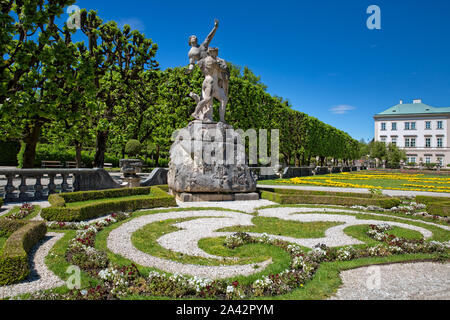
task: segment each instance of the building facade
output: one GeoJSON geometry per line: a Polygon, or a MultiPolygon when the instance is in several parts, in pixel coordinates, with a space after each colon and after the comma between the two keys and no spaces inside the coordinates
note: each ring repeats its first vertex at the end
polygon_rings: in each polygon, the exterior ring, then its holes
{"type": "Polygon", "coordinates": [[[398,104],[374,116],[375,126],[375,141],[382,141],[388,143],[392,143],[405,150],[407,155],[407,163],[438,163],[442,166],[447,166],[450,162],[450,108],[434,107],[425,104],[419,99],[407,104],[402,101],[398,104]]]}

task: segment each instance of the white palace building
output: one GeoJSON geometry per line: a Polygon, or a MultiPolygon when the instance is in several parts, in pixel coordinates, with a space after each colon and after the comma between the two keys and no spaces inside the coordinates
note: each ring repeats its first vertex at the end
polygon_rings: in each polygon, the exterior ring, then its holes
{"type": "Polygon", "coordinates": [[[403,101],[396,105],[374,116],[375,126],[375,141],[381,141],[395,144],[406,151],[408,163],[440,163],[442,167],[450,163],[450,141],[448,140],[450,135],[450,107],[434,107],[424,104],[420,99],[412,101],[414,103],[403,103],[403,101]]]}

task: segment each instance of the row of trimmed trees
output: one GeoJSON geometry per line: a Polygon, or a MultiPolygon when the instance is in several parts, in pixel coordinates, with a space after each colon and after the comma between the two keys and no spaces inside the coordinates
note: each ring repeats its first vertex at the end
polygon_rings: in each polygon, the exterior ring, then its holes
{"type": "MultiPolygon", "coordinates": [[[[138,31],[132,30],[126,25],[121,28],[113,21],[103,22],[95,12],[82,10],[76,18],[80,29],[72,30],[55,22],[73,0],[54,0],[0,1],[1,8],[0,25],[0,139],[16,139],[22,141],[23,168],[30,168],[34,163],[36,145],[41,141],[69,145],[75,147],[77,164],[81,165],[81,150],[87,147],[95,147],[94,165],[102,168],[106,152],[124,154],[126,142],[131,139],[139,140],[147,151],[151,149],[157,164],[161,157],[167,157],[171,142],[171,136],[174,130],[187,126],[196,103],[188,96],[192,90],[200,95],[203,78],[197,67],[191,75],[185,75],[182,67],[160,71],[156,59],[157,45],[138,31]],[[84,41],[75,43],[72,39],[74,31],[84,36],[84,41]]],[[[330,159],[346,161],[359,158],[359,143],[345,133],[303,113],[293,110],[289,102],[266,92],[266,87],[250,69],[229,64],[231,75],[229,90],[230,99],[226,116],[227,122],[240,129],[280,129],[280,153],[284,163],[294,165],[308,165],[313,158],[318,157],[321,164],[330,159]]]]}

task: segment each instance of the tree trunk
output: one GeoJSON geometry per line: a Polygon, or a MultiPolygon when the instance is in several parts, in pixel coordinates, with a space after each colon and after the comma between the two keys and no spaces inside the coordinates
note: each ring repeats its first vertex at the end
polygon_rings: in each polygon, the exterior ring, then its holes
{"type": "Polygon", "coordinates": [[[76,160],[76,166],[77,168],[81,168],[82,166],[82,153],[81,155],[82,148],[82,144],[80,142],[76,141],[75,142],[76,160]]]}
{"type": "Polygon", "coordinates": [[[108,131],[98,131],[97,133],[96,154],[95,152],[94,162],[93,166],[99,168],[103,168],[104,164],[105,155],[108,136],[108,131]]]}
{"type": "Polygon", "coordinates": [[[155,162],[155,166],[158,167],[159,165],[159,163],[160,149],[159,145],[156,145],[156,149],[155,162]]]}
{"type": "Polygon", "coordinates": [[[39,138],[42,125],[40,122],[35,122],[32,126],[23,140],[25,144],[25,148],[23,156],[23,164],[22,168],[33,168],[36,154],[36,149],[37,143],[39,138]]]}

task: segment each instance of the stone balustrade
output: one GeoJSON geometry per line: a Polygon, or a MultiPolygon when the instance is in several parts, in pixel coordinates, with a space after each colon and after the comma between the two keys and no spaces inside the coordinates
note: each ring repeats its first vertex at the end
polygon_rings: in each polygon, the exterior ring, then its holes
{"type": "Polygon", "coordinates": [[[6,180],[6,184],[2,183],[4,191],[3,195],[5,202],[23,202],[47,199],[50,194],[58,192],[65,192],[114,188],[122,187],[121,185],[115,182],[104,169],[95,168],[93,169],[8,169],[0,170],[0,179],[6,180]]]}

